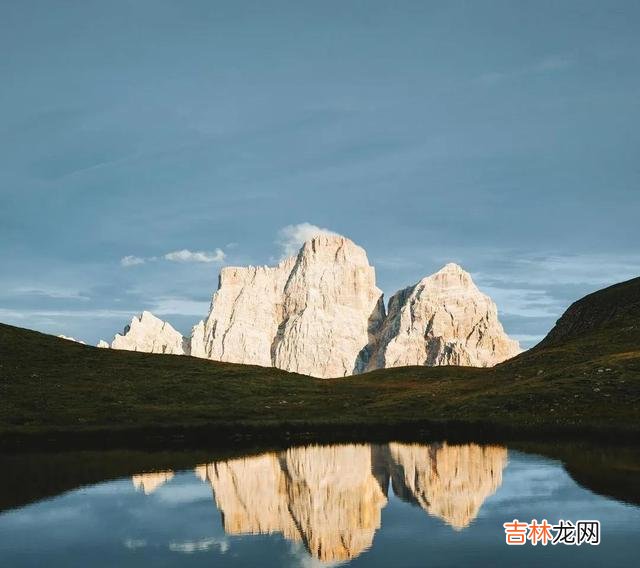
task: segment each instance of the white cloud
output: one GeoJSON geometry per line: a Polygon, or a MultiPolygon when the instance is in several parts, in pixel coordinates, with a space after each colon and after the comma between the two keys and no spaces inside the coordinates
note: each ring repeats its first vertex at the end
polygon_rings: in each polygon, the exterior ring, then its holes
{"type": "Polygon", "coordinates": [[[42,318],[64,318],[68,317],[89,318],[130,318],[134,315],[140,312],[135,310],[112,310],[106,309],[84,310],[44,310],[32,309],[21,310],[0,308],[0,318],[8,320],[42,318]]]}
{"type": "Polygon", "coordinates": [[[218,539],[214,537],[204,539],[195,541],[173,542],[169,543],[169,549],[174,552],[190,554],[197,552],[207,551],[213,548],[218,548],[222,554],[227,552],[229,548],[229,542],[225,539],[218,539]]]}
{"type": "Polygon", "coordinates": [[[220,263],[225,260],[226,256],[222,249],[217,248],[214,252],[196,251],[191,251],[187,249],[166,253],[163,258],[170,261],[179,262],[215,263],[220,263]]]}
{"type": "Polygon", "coordinates": [[[127,255],[121,259],[120,264],[124,267],[130,267],[143,264],[145,263],[145,259],[135,256],[131,255],[127,255]]]}
{"type": "Polygon", "coordinates": [[[513,275],[517,276],[521,274],[525,274],[525,281],[540,284],[587,284],[595,287],[610,285],[640,275],[640,255],[591,254],[573,255],[555,255],[551,254],[532,258],[520,258],[513,264],[513,275]]]}
{"type": "Polygon", "coordinates": [[[545,290],[537,289],[507,288],[492,286],[480,286],[482,292],[491,297],[496,304],[500,315],[508,315],[524,317],[559,317],[559,313],[562,309],[561,303],[549,295],[545,290]]]}
{"type": "Polygon", "coordinates": [[[179,315],[203,317],[209,312],[210,302],[206,301],[199,301],[186,298],[167,296],[162,296],[153,300],[152,304],[146,308],[156,315],[179,315]]]}
{"type": "Polygon", "coordinates": [[[334,231],[311,224],[307,222],[298,224],[285,226],[278,233],[278,237],[277,242],[282,249],[282,258],[296,254],[300,248],[305,242],[314,237],[321,234],[332,235],[337,235],[334,231]]]}
{"type": "Polygon", "coordinates": [[[154,256],[150,257],[140,257],[133,255],[127,255],[121,259],[120,264],[124,267],[130,267],[144,264],[148,262],[155,262],[159,260],[165,260],[173,262],[192,263],[221,263],[225,260],[226,256],[225,252],[221,248],[217,248],[212,252],[202,251],[193,251],[186,249],[168,252],[161,257],[154,256]]]}

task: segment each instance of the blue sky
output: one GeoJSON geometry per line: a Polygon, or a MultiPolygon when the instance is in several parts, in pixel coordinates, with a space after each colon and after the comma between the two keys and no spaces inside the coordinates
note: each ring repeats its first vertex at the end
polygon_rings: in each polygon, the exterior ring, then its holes
{"type": "Polygon", "coordinates": [[[367,250],[386,296],[453,261],[461,263],[497,302],[506,329],[528,346],[545,333],[571,301],[595,289],[640,274],[640,28],[640,5],[636,2],[374,2],[82,1],[0,2],[0,274],[0,321],[53,333],[72,335],[93,343],[120,330],[133,314],[147,308],[185,332],[206,313],[221,264],[270,264],[282,255],[285,227],[309,223],[347,235],[367,250]]]}

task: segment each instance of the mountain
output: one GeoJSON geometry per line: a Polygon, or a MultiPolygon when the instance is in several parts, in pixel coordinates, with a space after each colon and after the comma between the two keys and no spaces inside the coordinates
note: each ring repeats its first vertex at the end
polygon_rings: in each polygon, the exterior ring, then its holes
{"type": "Polygon", "coordinates": [[[375,274],[363,249],[344,237],[321,234],[305,243],[296,257],[289,258],[274,267],[225,268],[221,271],[218,290],[214,295],[208,320],[193,329],[191,355],[222,361],[263,365],[323,378],[351,375],[364,370],[365,364],[361,354],[384,318],[382,292],[375,286],[375,274]]]}
{"type": "Polygon", "coordinates": [[[539,346],[549,346],[580,337],[597,330],[615,327],[627,327],[629,332],[637,332],[640,327],[640,278],[635,278],[609,287],[586,296],[572,304],[561,317],[539,346]]]}
{"type": "Polygon", "coordinates": [[[487,296],[481,293],[472,281],[471,276],[456,264],[450,263],[434,274],[423,279],[415,285],[398,292],[389,301],[389,310],[376,343],[376,348],[369,364],[368,370],[411,365],[459,365],[481,367],[493,366],[520,353],[518,342],[507,337],[499,321],[495,303],[487,296]]]}
{"type": "Polygon", "coordinates": [[[517,342],[508,338],[499,322],[495,304],[475,286],[469,274],[456,264],[449,264],[435,274],[392,296],[386,315],[382,292],[376,286],[374,268],[370,265],[365,251],[347,238],[337,235],[318,235],[305,243],[296,256],[285,259],[275,266],[224,267],[221,271],[217,290],[213,296],[208,317],[194,326],[190,340],[186,340],[168,324],[146,312],[133,321],[123,336],[117,336],[111,347],[142,351],[185,354],[213,360],[273,367],[321,378],[341,377],[376,369],[410,365],[440,365],[491,366],[520,353],[517,342]]]}
{"type": "Polygon", "coordinates": [[[640,430],[640,325],[636,308],[640,297],[640,278],[596,292],[579,301],[579,319],[573,307],[557,323],[557,329],[570,328],[563,336],[554,331],[538,346],[494,367],[420,366],[385,368],[335,381],[320,380],[270,367],[234,364],[197,358],[96,348],[0,323],[0,442],[40,435],[63,444],[77,436],[100,441],[143,441],[154,434],[160,437],[172,432],[223,439],[243,430],[270,440],[310,432],[348,433],[355,430],[404,432],[437,431],[450,433],[457,428],[473,434],[486,432],[503,435],[526,432],[542,439],[566,432],[588,436],[636,437],[640,430]]]}
{"type": "MultiPolygon", "coordinates": [[[[161,320],[149,312],[145,311],[133,318],[130,324],[125,327],[122,334],[116,334],[111,344],[111,349],[182,355],[189,353],[189,345],[186,339],[168,323],[161,320]]],[[[107,343],[101,340],[97,347],[107,347],[107,343]]]]}

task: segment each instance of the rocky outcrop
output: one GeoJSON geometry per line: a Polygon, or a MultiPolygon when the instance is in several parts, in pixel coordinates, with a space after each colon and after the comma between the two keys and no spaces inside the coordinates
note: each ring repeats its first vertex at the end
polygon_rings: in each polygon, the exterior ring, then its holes
{"type": "Polygon", "coordinates": [[[102,340],[99,340],[96,346],[99,348],[110,348],[110,346],[108,342],[104,340],[100,339],[102,340]]]}
{"type": "Polygon", "coordinates": [[[271,366],[322,378],[344,376],[363,371],[368,363],[370,341],[385,318],[382,292],[376,287],[374,269],[369,264],[365,251],[346,238],[335,235],[319,235],[306,242],[296,257],[289,258],[274,267],[223,268],[220,275],[219,286],[213,298],[209,317],[194,328],[191,345],[191,355],[223,361],[271,366]]]}
{"type": "Polygon", "coordinates": [[[64,334],[60,334],[56,337],[70,341],[85,345],[86,344],[85,342],[80,340],[73,337],[62,335],[64,334]]]}
{"type": "Polygon", "coordinates": [[[341,377],[376,369],[410,365],[439,365],[492,366],[519,353],[519,344],[506,335],[499,321],[495,304],[475,286],[470,275],[456,264],[448,264],[438,272],[392,296],[386,317],[382,293],[376,286],[375,273],[364,250],[345,237],[331,234],[321,234],[304,243],[297,256],[285,259],[275,266],[224,267],[220,272],[218,288],[213,296],[208,317],[193,327],[190,340],[186,340],[167,323],[146,312],[134,319],[123,334],[115,337],[111,348],[163,353],[186,354],[218,361],[265,366],[322,378],[341,377]]]}
{"type": "Polygon", "coordinates": [[[483,367],[492,366],[521,352],[518,343],[506,335],[498,319],[496,306],[490,298],[479,291],[468,273],[456,264],[450,263],[436,273],[397,293],[390,299],[388,314],[376,341],[376,347],[368,366],[368,370],[411,365],[457,365],[483,367]]]}
{"type": "Polygon", "coordinates": [[[189,352],[188,343],[179,332],[174,329],[170,324],[159,319],[149,312],[145,311],[140,315],[134,317],[129,325],[125,327],[123,334],[116,334],[110,348],[153,353],[174,354],[183,355],[189,352]]]}

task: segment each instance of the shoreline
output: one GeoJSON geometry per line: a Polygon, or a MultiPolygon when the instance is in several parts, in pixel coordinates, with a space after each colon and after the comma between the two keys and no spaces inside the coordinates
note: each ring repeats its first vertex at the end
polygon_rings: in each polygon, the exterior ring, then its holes
{"type": "Polygon", "coordinates": [[[372,443],[399,440],[407,442],[421,442],[439,440],[454,443],[504,443],[511,441],[550,443],[557,442],[605,443],[612,446],[638,443],[640,432],[639,428],[629,428],[558,424],[506,425],[498,422],[449,420],[419,420],[391,423],[369,422],[338,423],[330,422],[306,422],[298,421],[269,424],[255,424],[251,423],[184,425],[85,430],[52,429],[38,432],[7,432],[0,435],[0,452],[19,453],[34,451],[102,450],[113,449],[189,449],[196,448],[237,449],[255,447],[279,447],[305,443],[310,444],[363,442],[372,443]]]}

